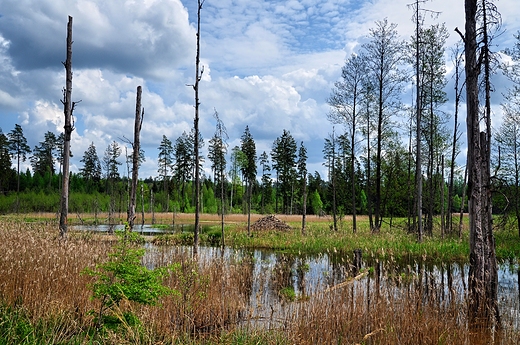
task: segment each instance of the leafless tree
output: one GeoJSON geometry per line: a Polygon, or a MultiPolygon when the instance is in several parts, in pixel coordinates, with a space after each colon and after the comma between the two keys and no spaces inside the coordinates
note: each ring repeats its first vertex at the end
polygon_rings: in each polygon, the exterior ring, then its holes
{"type": "Polygon", "coordinates": [[[500,323],[497,296],[498,278],[495,248],[495,242],[492,229],[491,205],[490,138],[491,131],[490,114],[490,102],[487,98],[484,120],[485,131],[480,130],[481,125],[479,107],[479,76],[481,72],[482,64],[484,64],[486,97],[489,98],[489,65],[489,38],[487,34],[488,17],[486,11],[490,3],[485,0],[465,0],[465,33],[463,37],[465,44],[466,97],[467,111],[468,173],[470,245],[470,267],[468,279],[469,295],[469,319],[472,327],[489,327],[500,323]],[[483,25],[478,29],[479,14],[483,25]]]}
{"type": "Polygon", "coordinates": [[[66,86],[63,91],[64,97],[62,101],[64,108],[65,123],[64,128],[63,156],[62,161],[62,173],[63,177],[62,184],[62,190],[60,208],[60,215],[59,232],[62,239],[66,238],[67,232],[68,203],[69,201],[69,173],[70,151],[70,144],[71,134],[74,129],[72,118],[73,111],[76,103],[71,101],[72,93],[72,29],[73,19],[70,15],[68,18],[67,33],[67,46],[66,61],[63,63],[66,70],[66,86]]]}
{"type": "Polygon", "coordinates": [[[134,130],[134,139],[132,143],[132,176],[131,180],[130,191],[129,204],[127,214],[127,219],[130,229],[133,229],[134,223],[136,216],[136,198],[138,179],[138,175],[140,155],[140,134],[144,117],[144,107],[141,111],[141,102],[142,86],[137,86],[136,103],[135,117],[134,130]]]}

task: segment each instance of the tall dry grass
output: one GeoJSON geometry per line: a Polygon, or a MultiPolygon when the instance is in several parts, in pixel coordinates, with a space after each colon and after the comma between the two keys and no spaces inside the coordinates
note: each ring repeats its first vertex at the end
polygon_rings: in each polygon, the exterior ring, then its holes
{"type": "MultiPolygon", "coordinates": [[[[470,331],[467,326],[464,296],[453,290],[449,298],[433,291],[428,292],[412,283],[405,288],[396,284],[383,284],[372,276],[354,281],[337,289],[320,291],[294,302],[281,302],[282,313],[263,315],[267,322],[252,322],[259,316],[250,311],[254,279],[254,263],[248,256],[239,256],[223,261],[219,256],[192,261],[190,251],[178,248],[152,247],[144,262],[148,266],[180,263],[180,269],[173,272],[166,283],[177,291],[175,295],[164,299],[160,306],[154,307],[125,303],[121,307],[132,311],[142,322],[139,329],[129,327],[123,331],[105,334],[97,343],[116,344],[190,343],[223,344],[514,344],[520,343],[520,332],[505,319],[501,332],[470,331]]],[[[88,286],[92,278],[80,273],[87,267],[93,267],[105,259],[116,239],[106,235],[78,234],[71,233],[67,241],[57,239],[57,224],[48,223],[2,222],[0,228],[0,302],[24,310],[34,323],[43,320],[59,320],[58,324],[50,324],[56,337],[53,342],[75,339],[75,343],[87,343],[91,341],[93,322],[88,310],[99,308],[97,302],[90,299],[91,292],[88,286]]]]}
{"type": "MultiPolygon", "coordinates": [[[[57,235],[57,225],[50,222],[35,223],[3,222],[0,226],[0,296],[0,302],[23,310],[34,324],[46,319],[61,319],[64,337],[88,331],[94,325],[90,310],[97,310],[100,302],[91,300],[91,291],[89,285],[93,278],[81,273],[86,267],[91,268],[106,259],[116,241],[114,237],[84,233],[71,233],[66,241],[60,241],[57,235]]],[[[160,307],[150,307],[127,303],[122,306],[139,317],[150,339],[173,339],[186,334],[203,334],[215,332],[238,323],[246,304],[247,297],[240,287],[242,279],[251,279],[249,265],[239,262],[224,265],[218,261],[201,265],[195,264],[188,253],[169,251],[155,257],[154,265],[164,265],[172,263],[181,263],[181,268],[173,273],[166,283],[179,293],[163,300],[160,307]]]]}

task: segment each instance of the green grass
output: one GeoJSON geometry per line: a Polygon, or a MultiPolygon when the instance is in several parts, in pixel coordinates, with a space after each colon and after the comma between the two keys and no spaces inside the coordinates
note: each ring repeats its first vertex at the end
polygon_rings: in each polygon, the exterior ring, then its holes
{"type": "MultiPolygon", "coordinates": [[[[254,232],[250,238],[242,227],[230,227],[227,231],[227,245],[240,248],[248,248],[271,249],[276,251],[297,254],[313,254],[326,253],[343,256],[352,256],[355,249],[362,249],[364,257],[370,257],[382,260],[421,260],[435,263],[450,262],[467,262],[469,258],[469,240],[467,231],[463,233],[461,240],[455,235],[441,237],[440,232],[436,230],[432,236],[425,235],[422,242],[418,243],[416,234],[410,234],[400,227],[383,226],[379,233],[373,234],[368,229],[368,224],[360,224],[355,235],[350,229],[350,224],[346,222],[342,229],[337,232],[331,231],[327,223],[311,223],[307,228],[307,233],[304,237],[300,232],[299,224],[292,224],[293,230],[288,232],[274,231],[264,231],[254,232]]],[[[504,229],[495,231],[497,259],[502,261],[520,258],[520,239],[514,229],[504,229]]]]}

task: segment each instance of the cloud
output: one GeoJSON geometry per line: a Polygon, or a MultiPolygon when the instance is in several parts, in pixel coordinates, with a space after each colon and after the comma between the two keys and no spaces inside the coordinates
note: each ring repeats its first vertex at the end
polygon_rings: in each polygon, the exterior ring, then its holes
{"type": "Polygon", "coordinates": [[[31,1],[5,0],[2,5],[0,23],[0,33],[9,43],[9,54],[16,68],[20,70],[29,70],[49,68],[55,69],[61,67],[59,62],[64,60],[67,16],[74,16],[73,33],[74,44],[73,51],[73,63],[76,68],[90,68],[95,67],[157,79],[164,79],[170,75],[169,71],[184,65],[193,54],[194,48],[193,39],[195,35],[194,29],[189,24],[187,11],[179,0],[119,1],[68,0],[36,0],[31,1]]]}
{"type": "MultiPolygon", "coordinates": [[[[17,123],[21,124],[32,147],[42,140],[45,131],[61,132],[63,126],[62,89],[65,83],[64,71],[66,23],[68,14],[74,16],[73,39],[73,101],[79,101],[74,113],[76,129],[72,135],[73,171],[82,165],[79,161],[90,143],[94,142],[100,156],[111,141],[132,137],[136,86],[142,84],[145,115],[141,137],[147,159],[140,176],[156,175],[157,148],[164,134],[172,141],[193,127],[194,107],[194,78],[196,2],[175,0],[4,0],[0,9],[0,127],[7,132],[17,123]]],[[[204,72],[200,85],[201,117],[200,128],[207,144],[215,129],[213,113],[216,108],[228,131],[230,146],[238,145],[245,126],[249,126],[257,144],[257,152],[270,151],[273,141],[287,128],[299,143],[303,140],[309,151],[309,171],[318,170],[323,174],[322,157],[323,140],[333,128],[326,118],[329,108],[326,102],[334,82],[339,79],[345,58],[359,49],[376,20],[387,19],[398,24],[397,30],[404,40],[413,34],[412,12],[407,6],[408,0],[355,1],[351,0],[291,0],[283,2],[238,0],[206,1],[201,13],[201,56],[204,72]]],[[[433,1],[424,3],[425,8],[442,11],[437,21],[446,21],[449,32],[456,26],[463,27],[464,13],[462,2],[433,1]]],[[[498,4],[508,31],[497,40],[501,44],[512,44],[512,35],[520,26],[514,18],[520,17],[520,7],[512,0],[502,0],[498,4]]],[[[503,80],[497,77],[495,86],[498,92],[502,91],[503,80]]],[[[451,45],[460,38],[452,33],[447,44],[451,45]]]]}

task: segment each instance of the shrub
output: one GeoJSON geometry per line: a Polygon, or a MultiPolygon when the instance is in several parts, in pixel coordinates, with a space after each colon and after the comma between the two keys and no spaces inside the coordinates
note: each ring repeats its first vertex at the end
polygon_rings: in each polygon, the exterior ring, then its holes
{"type": "Polygon", "coordinates": [[[83,270],[86,274],[95,277],[96,281],[91,286],[94,299],[98,299],[101,303],[100,308],[96,315],[96,322],[99,328],[105,324],[109,325],[128,324],[129,319],[134,324],[138,323],[136,317],[131,313],[120,310],[120,302],[124,300],[146,305],[157,305],[161,297],[175,293],[176,292],[162,283],[171,270],[175,270],[179,267],[175,265],[152,269],[142,266],[141,261],[145,253],[145,249],[141,247],[142,237],[137,233],[129,231],[128,225],[125,230],[116,233],[119,240],[113,252],[109,253],[109,258],[107,262],[97,265],[94,270],[89,269],[83,270]]]}

